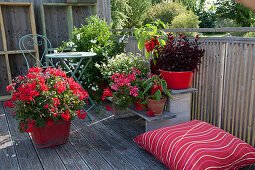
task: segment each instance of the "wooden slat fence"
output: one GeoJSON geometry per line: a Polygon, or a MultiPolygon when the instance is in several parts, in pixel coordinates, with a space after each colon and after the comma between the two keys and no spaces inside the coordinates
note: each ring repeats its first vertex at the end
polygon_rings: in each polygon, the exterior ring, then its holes
{"type": "MultiPolygon", "coordinates": [[[[247,142],[253,146],[255,146],[255,72],[255,38],[227,37],[213,37],[215,38],[202,37],[200,40],[201,44],[201,48],[205,49],[205,55],[200,66],[200,70],[194,74],[193,87],[197,88],[199,92],[193,94],[192,99],[191,114],[191,118],[208,122],[223,129],[232,134],[247,142]]],[[[126,48],[126,52],[140,53],[137,47],[137,41],[134,37],[130,37],[126,48]]]]}

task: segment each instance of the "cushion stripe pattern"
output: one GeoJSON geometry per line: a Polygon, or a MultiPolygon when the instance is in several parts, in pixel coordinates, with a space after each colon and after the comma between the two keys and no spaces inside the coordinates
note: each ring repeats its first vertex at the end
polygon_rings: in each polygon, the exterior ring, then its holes
{"type": "Polygon", "coordinates": [[[255,149],[250,145],[219,128],[202,121],[194,120],[192,121],[165,127],[145,133],[135,138],[134,141],[152,154],[172,170],[203,170],[238,169],[246,166],[255,162],[255,149]]]}

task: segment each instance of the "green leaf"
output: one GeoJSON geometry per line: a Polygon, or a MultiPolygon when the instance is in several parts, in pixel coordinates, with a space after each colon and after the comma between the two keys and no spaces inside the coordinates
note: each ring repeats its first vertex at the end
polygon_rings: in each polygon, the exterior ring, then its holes
{"type": "Polygon", "coordinates": [[[145,44],[145,37],[140,37],[138,41],[138,48],[140,51],[144,48],[145,44]]]}
{"type": "Polygon", "coordinates": [[[172,101],[173,99],[173,98],[169,91],[167,91],[166,94],[172,101]]]}
{"type": "Polygon", "coordinates": [[[147,52],[147,50],[144,51],[146,51],[145,54],[146,59],[149,59],[150,53],[147,52]]]}
{"type": "Polygon", "coordinates": [[[160,45],[161,46],[162,46],[166,44],[164,40],[159,38],[158,37],[158,41],[160,45]]]}
{"type": "Polygon", "coordinates": [[[152,83],[149,83],[145,89],[143,93],[144,94],[152,87],[152,83]]]}
{"type": "Polygon", "coordinates": [[[158,102],[160,101],[161,97],[161,93],[159,89],[158,88],[154,94],[155,97],[158,102]]]}
{"type": "Polygon", "coordinates": [[[165,93],[167,92],[167,85],[166,81],[162,81],[161,84],[162,88],[165,93]]]}

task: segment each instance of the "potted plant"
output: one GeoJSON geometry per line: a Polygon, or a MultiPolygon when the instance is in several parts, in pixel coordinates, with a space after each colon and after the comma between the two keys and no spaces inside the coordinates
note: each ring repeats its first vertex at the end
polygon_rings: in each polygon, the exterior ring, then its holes
{"type": "MultiPolygon", "coordinates": [[[[165,37],[166,35],[164,31],[160,30],[158,30],[158,27],[164,29],[165,27],[164,23],[159,20],[155,21],[145,25],[138,29],[139,28],[134,28],[136,29],[135,34],[136,38],[138,41],[138,49],[141,51],[145,46],[145,55],[148,60],[150,56],[150,55],[153,51],[155,47],[159,47],[165,45],[165,40],[161,38],[163,37],[161,36],[165,37]]],[[[159,74],[158,69],[156,65],[154,58],[153,60],[154,55],[152,55],[152,57],[150,60],[150,65],[151,73],[154,74],[159,74]]]]}
{"type": "Polygon", "coordinates": [[[154,57],[156,61],[157,66],[163,79],[166,80],[169,89],[185,89],[190,87],[192,83],[193,76],[193,72],[198,69],[198,65],[201,63],[201,59],[204,54],[204,49],[199,49],[198,45],[199,45],[198,41],[199,39],[198,35],[194,38],[194,42],[190,42],[188,38],[179,33],[179,36],[176,40],[170,32],[167,38],[166,44],[162,47],[156,46],[154,50],[154,54],[158,57],[154,57]]]}
{"type": "Polygon", "coordinates": [[[123,73],[126,74],[124,75],[133,74],[135,68],[139,74],[136,74],[135,80],[131,82],[131,86],[136,86],[138,89],[138,96],[134,99],[136,99],[134,103],[136,111],[137,110],[146,110],[147,108],[145,100],[142,96],[140,92],[141,91],[143,91],[141,85],[144,79],[146,79],[148,75],[149,71],[149,64],[148,60],[145,60],[145,58],[139,54],[126,53],[122,53],[122,54],[116,56],[108,60],[108,62],[103,64],[104,65],[96,65],[100,70],[104,77],[110,84],[113,83],[112,78],[113,74],[119,73],[119,74],[123,73]]]}
{"type": "Polygon", "coordinates": [[[146,97],[147,102],[148,110],[154,112],[155,115],[161,115],[164,108],[165,103],[167,99],[167,95],[171,100],[173,98],[167,88],[167,84],[165,80],[161,79],[159,75],[150,75],[150,77],[141,85],[145,87],[143,94],[148,97],[146,97]]]}
{"type": "Polygon", "coordinates": [[[30,132],[33,140],[37,148],[42,148],[62,144],[68,142],[70,129],[70,120],[74,119],[76,114],[81,119],[86,118],[86,113],[81,109],[88,97],[88,93],[82,89],[82,87],[71,78],[68,78],[64,72],[58,69],[52,68],[48,68],[44,71],[39,67],[35,68],[30,68],[28,75],[16,77],[13,81],[13,83],[7,86],[7,90],[13,92],[12,98],[5,103],[5,107],[9,107],[14,109],[13,115],[18,121],[18,127],[21,132],[30,132]]]}
{"type": "MultiPolygon", "coordinates": [[[[143,79],[139,78],[140,72],[137,68],[133,67],[131,70],[132,72],[128,74],[122,73],[116,73],[112,75],[112,82],[110,83],[111,87],[106,88],[103,93],[102,99],[104,102],[107,97],[116,107],[113,109],[116,115],[122,115],[129,114],[125,111],[129,110],[128,107],[132,104],[139,101],[139,103],[144,104],[145,104],[145,99],[143,93],[142,87],[141,86],[143,82],[143,79]]],[[[106,110],[110,110],[112,109],[108,109],[106,110]]]]}

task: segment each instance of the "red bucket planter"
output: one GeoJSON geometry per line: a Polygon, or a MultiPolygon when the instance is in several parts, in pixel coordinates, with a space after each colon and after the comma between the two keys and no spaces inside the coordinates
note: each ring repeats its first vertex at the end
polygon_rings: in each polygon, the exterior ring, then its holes
{"type": "Polygon", "coordinates": [[[68,142],[70,134],[70,125],[71,121],[65,121],[61,120],[56,122],[51,126],[45,126],[37,128],[38,127],[34,127],[32,133],[31,131],[32,138],[36,147],[39,148],[43,148],[63,144],[68,142]]]}
{"type": "Polygon", "coordinates": [[[192,71],[182,72],[178,72],[162,71],[160,70],[161,77],[165,80],[167,84],[167,88],[170,89],[186,89],[191,87],[193,78],[193,73],[192,71]]]}

